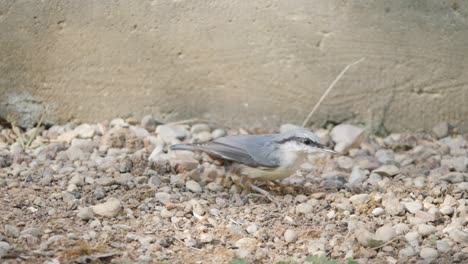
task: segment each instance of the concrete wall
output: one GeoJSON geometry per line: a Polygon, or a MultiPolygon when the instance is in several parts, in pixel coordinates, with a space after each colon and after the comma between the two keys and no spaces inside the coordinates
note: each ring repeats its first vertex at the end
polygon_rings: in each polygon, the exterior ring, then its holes
{"type": "Polygon", "coordinates": [[[317,1],[305,0],[283,1],[243,1],[221,0],[189,1],[179,0],[129,1],[88,1],[84,0],[16,1],[0,1],[0,117],[10,111],[15,113],[23,125],[32,124],[44,110],[48,122],[62,122],[74,118],[84,121],[99,121],[114,117],[139,117],[151,113],[163,121],[195,117],[210,118],[233,125],[273,127],[284,122],[301,123],[317,100],[345,65],[365,56],[365,61],[347,72],[311,120],[316,124],[323,124],[326,120],[362,122],[375,129],[381,127],[394,131],[428,129],[443,120],[451,121],[468,131],[468,1],[419,0],[383,1],[364,0],[358,1],[317,1]]]}

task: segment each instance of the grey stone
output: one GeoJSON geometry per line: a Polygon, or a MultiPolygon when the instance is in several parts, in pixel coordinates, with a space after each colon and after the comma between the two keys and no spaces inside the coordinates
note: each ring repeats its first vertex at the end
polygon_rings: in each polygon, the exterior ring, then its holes
{"type": "Polygon", "coordinates": [[[379,207],[376,208],[372,210],[372,214],[375,216],[379,216],[384,214],[385,212],[385,210],[383,208],[379,207]]]}
{"type": "Polygon", "coordinates": [[[296,241],[298,237],[298,235],[296,231],[292,229],[287,229],[284,234],[284,238],[286,242],[291,243],[296,241]]]}
{"type": "Polygon", "coordinates": [[[88,139],[93,137],[95,133],[95,127],[91,125],[87,124],[81,124],[74,129],[74,131],[79,138],[88,139]]]}
{"type": "Polygon", "coordinates": [[[121,201],[116,198],[111,197],[104,203],[102,203],[92,206],[92,209],[95,214],[106,217],[114,217],[118,215],[118,214],[121,210],[121,201]]]}
{"type": "Polygon", "coordinates": [[[383,204],[385,210],[391,215],[400,215],[404,213],[404,207],[394,195],[393,193],[386,193],[382,199],[382,206],[383,204]]]}
{"type": "Polygon", "coordinates": [[[332,139],[336,144],[334,150],[338,152],[342,152],[343,151],[354,144],[358,144],[361,143],[356,141],[362,137],[360,136],[364,133],[363,129],[353,125],[347,124],[341,124],[336,126],[331,130],[330,135],[332,139]]]}
{"type": "Polygon", "coordinates": [[[360,185],[366,178],[366,173],[363,171],[357,166],[354,166],[352,170],[351,175],[350,175],[348,184],[352,187],[360,185]]]}
{"type": "Polygon", "coordinates": [[[397,236],[396,232],[391,225],[384,225],[376,230],[376,234],[375,235],[376,239],[381,240],[385,242],[387,242],[396,237],[397,236]]]}
{"type": "Polygon", "coordinates": [[[191,127],[190,132],[193,134],[197,134],[203,132],[210,132],[211,130],[210,126],[206,124],[195,124],[191,127]]]}
{"type": "Polygon", "coordinates": [[[172,143],[172,141],[176,139],[181,140],[185,139],[188,135],[188,131],[180,127],[176,126],[163,125],[159,125],[158,127],[157,125],[156,131],[161,139],[165,142],[168,143],[172,143]]]}
{"type": "Polygon", "coordinates": [[[103,199],[106,195],[106,194],[105,190],[101,187],[97,187],[94,191],[93,193],[94,197],[98,200],[103,199]]]}
{"type": "Polygon", "coordinates": [[[213,182],[209,183],[206,186],[207,189],[214,192],[220,192],[224,190],[224,187],[221,185],[217,183],[213,182]]]}
{"type": "Polygon", "coordinates": [[[202,188],[198,182],[192,180],[188,180],[190,181],[187,181],[185,185],[187,189],[191,191],[192,192],[196,193],[200,193],[202,192],[202,188]]]}
{"type": "Polygon", "coordinates": [[[238,254],[238,257],[244,258],[250,255],[257,247],[257,241],[255,238],[245,237],[236,241],[235,246],[239,249],[237,250],[236,251],[237,256],[238,254]]]}
{"type": "Polygon", "coordinates": [[[418,227],[418,233],[422,236],[428,236],[436,232],[436,228],[434,226],[427,224],[420,224],[418,227]]]}
{"type": "Polygon", "coordinates": [[[156,122],[153,116],[151,115],[147,115],[143,117],[141,121],[141,126],[146,129],[146,130],[150,132],[154,132],[156,127],[156,122]]]}
{"type": "Polygon", "coordinates": [[[19,229],[15,226],[7,224],[7,225],[4,226],[4,231],[6,236],[9,237],[15,238],[19,237],[20,233],[19,229]]]}
{"type": "Polygon", "coordinates": [[[368,194],[358,194],[351,196],[349,199],[349,201],[355,205],[355,206],[360,205],[367,203],[370,199],[370,195],[368,194]]]}
{"type": "Polygon", "coordinates": [[[413,201],[411,202],[402,202],[402,203],[407,211],[413,214],[414,214],[418,211],[422,209],[422,205],[421,202],[417,201],[413,201]]]}
{"type": "Polygon", "coordinates": [[[212,134],[210,132],[204,131],[206,132],[201,132],[194,135],[194,138],[196,142],[200,143],[204,143],[212,140],[212,134]]]}
{"type": "Polygon", "coordinates": [[[437,258],[438,254],[437,250],[432,248],[424,247],[422,247],[420,253],[420,257],[424,259],[433,259],[437,258]]]}
{"type": "Polygon", "coordinates": [[[399,252],[399,254],[398,254],[400,258],[406,258],[411,257],[415,255],[416,255],[416,253],[414,249],[412,248],[414,247],[409,246],[408,247],[402,248],[399,252]]]}
{"type": "Polygon", "coordinates": [[[10,244],[4,241],[0,241],[0,258],[1,258],[7,255],[8,253],[11,248],[10,244]]]}
{"type": "Polygon", "coordinates": [[[374,170],[373,173],[376,173],[383,176],[394,176],[400,172],[399,168],[394,165],[384,165],[374,170]]]}
{"type": "Polygon", "coordinates": [[[78,210],[77,217],[81,219],[81,220],[85,220],[85,221],[93,218],[94,217],[94,213],[92,208],[88,207],[79,207],[78,210]]]}
{"type": "Polygon", "coordinates": [[[302,203],[297,205],[295,210],[297,214],[308,214],[312,212],[313,210],[313,206],[311,204],[307,203],[302,203]]]}
{"type": "Polygon", "coordinates": [[[257,225],[253,223],[253,224],[248,225],[246,229],[246,230],[249,234],[253,234],[257,232],[258,231],[258,227],[257,225]]]}
{"type": "Polygon", "coordinates": [[[395,160],[395,154],[393,150],[385,149],[381,149],[376,151],[375,156],[379,162],[383,163],[381,164],[386,164],[395,160]]]}
{"type": "Polygon", "coordinates": [[[173,213],[165,208],[164,207],[161,211],[161,217],[166,218],[171,218],[173,215],[173,213]]]}
{"type": "Polygon", "coordinates": [[[226,135],[226,133],[224,129],[216,129],[212,131],[212,138],[214,139],[222,137],[226,135]]]}
{"type": "Polygon", "coordinates": [[[437,241],[436,242],[436,247],[439,252],[446,253],[450,252],[451,248],[451,247],[447,240],[439,240],[437,241]]]}
{"type": "Polygon", "coordinates": [[[172,196],[168,193],[164,192],[157,192],[155,195],[155,199],[160,202],[160,203],[164,205],[168,203],[170,201],[171,197],[172,196]]]}
{"type": "Polygon", "coordinates": [[[432,131],[437,139],[440,139],[445,137],[448,136],[449,132],[449,124],[446,122],[442,122],[433,127],[432,131]]]}
{"type": "Polygon", "coordinates": [[[75,174],[69,181],[68,183],[71,184],[75,184],[76,186],[80,186],[84,185],[84,179],[81,175],[77,174],[75,174]]]}

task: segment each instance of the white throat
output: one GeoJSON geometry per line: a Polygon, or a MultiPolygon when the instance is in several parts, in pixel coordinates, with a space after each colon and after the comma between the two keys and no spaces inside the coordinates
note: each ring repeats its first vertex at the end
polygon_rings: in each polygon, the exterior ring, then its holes
{"type": "Polygon", "coordinates": [[[304,161],[307,156],[307,154],[305,150],[296,143],[294,142],[287,142],[280,147],[280,166],[284,168],[286,168],[290,170],[295,170],[299,168],[299,167],[304,161]]]}

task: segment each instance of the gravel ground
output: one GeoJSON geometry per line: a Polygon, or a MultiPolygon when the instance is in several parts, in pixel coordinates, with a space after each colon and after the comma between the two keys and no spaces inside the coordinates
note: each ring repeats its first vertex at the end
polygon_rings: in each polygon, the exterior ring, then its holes
{"type": "MultiPolygon", "coordinates": [[[[347,154],[333,157],[327,154],[312,155],[296,174],[284,180],[284,186],[268,184],[262,185],[274,196],[275,204],[264,197],[242,198],[237,186],[224,177],[224,169],[206,155],[187,152],[167,153],[169,144],[181,142],[203,142],[228,134],[269,132],[260,130],[225,129],[200,123],[192,125],[158,125],[150,115],[140,121],[116,119],[98,124],[70,124],[42,129],[30,146],[24,149],[13,131],[2,127],[0,137],[0,257],[4,263],[15,262],[44,263],[96,262],[107,263],[226,263],[235,259],[239,263],[310,263],[312,256],[318,255],[346,264],[349,257],[361,263],[468,263],[468,173],[468,135],[460,135],[446,123],[440,124],[429,134],[393,134],[386,137],[364,136],[360,128],[345,124],[316,131],[324,143],[347,154]]],[[[292,125],[282,125],[281,130],[291,129],[292,125]]],[[[26,132],[25,137],[35,134],[33,129],[26,132]]]]}

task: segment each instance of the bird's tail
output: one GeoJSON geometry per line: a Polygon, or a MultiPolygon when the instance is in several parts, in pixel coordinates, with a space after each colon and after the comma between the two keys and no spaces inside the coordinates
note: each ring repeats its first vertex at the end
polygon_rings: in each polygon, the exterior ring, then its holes
{"type": "Polygon", "coordinates": [[[182,150],[193,151],[198,150],[198,147],[196,145],[190,144],[176,144],[171,146],[170,145],[170,150],[182,150]]]}

